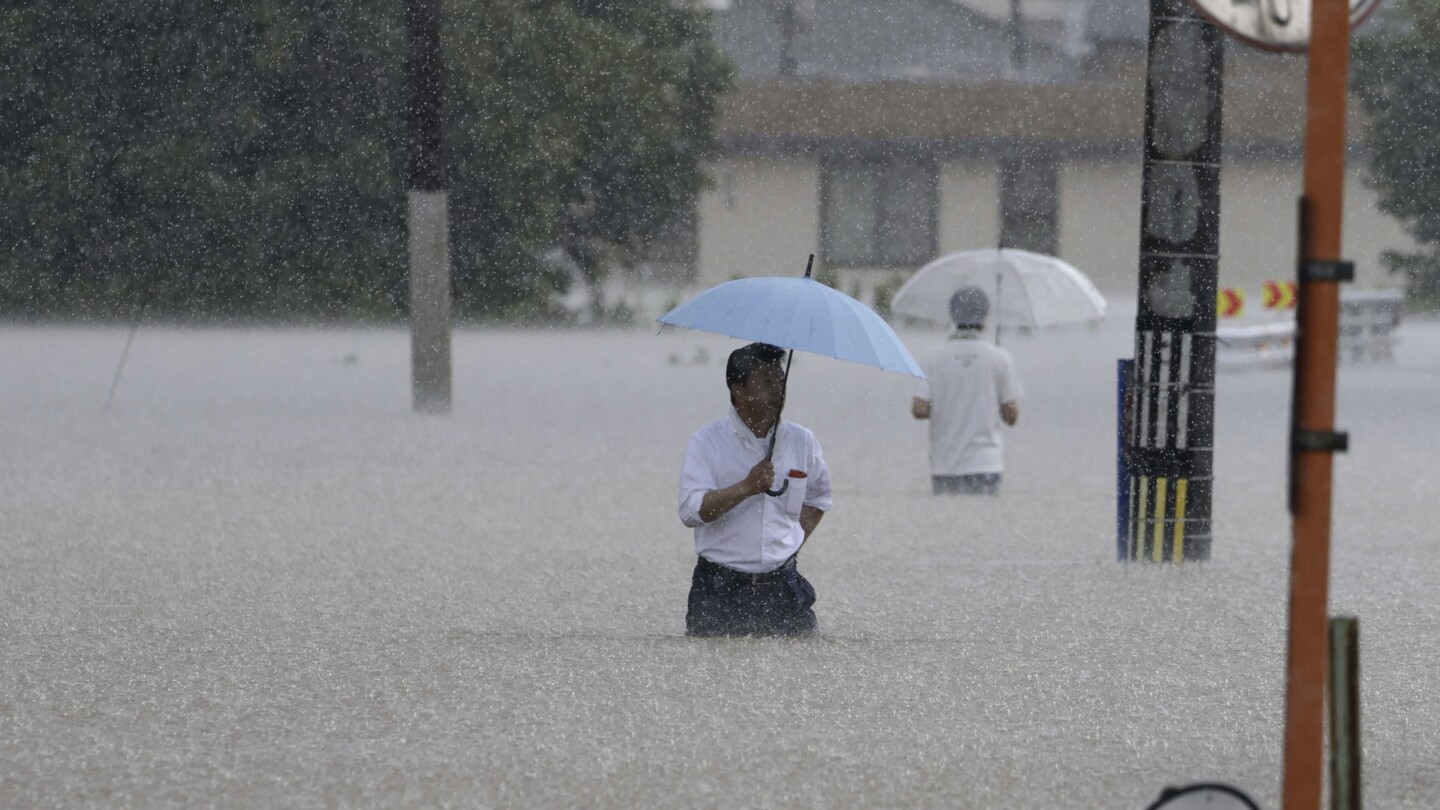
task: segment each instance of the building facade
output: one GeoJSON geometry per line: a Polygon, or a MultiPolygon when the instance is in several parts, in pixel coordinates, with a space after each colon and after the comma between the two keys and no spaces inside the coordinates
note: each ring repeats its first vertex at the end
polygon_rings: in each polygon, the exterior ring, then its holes
{"type": "MultiPolygon", "coordinates": [[[[866,300],[939,254],[1002,244],[1058,255],[1084,271],[1106,292],[1132,295],[1137,286],[1146,4],[1143,0],[1074,0],[1088,15],[1049,1],[1042,21],[1016,19],[1019,1],[1008,3],[1009,19],[949,0],[713,0],[717,42],[737,65],[738,88],[725,99],[719,130],[724,153],[711,168],[715,187],[703,194],[682,238],[691,242],[683,265],[655,276],[674,286],[703,288],[737,276],[799,274],[811,252],[823,277],[866,300]]],[[[1227,42],[1224,102],[1224,161],[1221,184],[1221,286],[1258,291],[1265,280],[1293,278],[1304,109],[1304,58],[1260,52],[1227,42]]],[[[1378,263],[1383,249],[1412,247],[1397,222],[1377,211],[1358,147],[1349,169],[1344,244],[1361,286],[1395,286],[1378,263]]],[[[1352,141],[1362,123],[1352,114],[1352,141]]]]}

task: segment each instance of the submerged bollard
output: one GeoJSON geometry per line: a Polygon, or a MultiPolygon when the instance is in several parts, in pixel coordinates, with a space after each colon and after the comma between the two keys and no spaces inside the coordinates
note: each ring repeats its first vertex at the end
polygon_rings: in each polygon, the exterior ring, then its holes
{"type": "Polygon", "coordinates": [[[1358,617],[1333,617],[1328,621],[1329,637],[1330,768],[1330,794],[1332,810],[1361,810],[1361,772],[1358,617]]]}
{"type": "Polygon", "coordinates": [[[1129,358],[1119,358],[1117,364],[1116,482],[1116,545],[1117,561],[1128,561],[1131,557],[1129,549],[1130,483],[1130,470],[1126,458],[1125,447],[1134,361],[1129,358]]]}

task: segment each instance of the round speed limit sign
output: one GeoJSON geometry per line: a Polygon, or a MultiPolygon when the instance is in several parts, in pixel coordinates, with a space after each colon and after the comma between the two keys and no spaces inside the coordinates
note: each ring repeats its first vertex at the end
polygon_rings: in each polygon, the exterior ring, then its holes
{"type": "MultiPolygon", "coordinates": [[[[1307,49],[1311,30],[1311,0],[1190,0],[1191,4],[1215,24],[1232,35],[1252,45],[1271,50],[1301,52],[1307,49]]],[[[1380,0],[1349,0],[1351,28],[1357,26],[1379,5],[1380,0]]]]}

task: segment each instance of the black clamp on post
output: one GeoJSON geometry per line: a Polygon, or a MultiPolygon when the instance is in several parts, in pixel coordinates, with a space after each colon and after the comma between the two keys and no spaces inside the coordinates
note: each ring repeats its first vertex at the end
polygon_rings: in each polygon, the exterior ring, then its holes
{"type": "Polygon", "coordinates": [[[1300,453],[1311,452],[1336,453],[1348,451],[1348,433],[1332,431],[1292,430],[1287,479],[1287,510],[1294,515],[1296,500],[1296,458],[1300,453]]]}
{"type": "Polygon", "coordinates": [[[1348,433],[1336,431],[1320,431],[1296,430],[1292,432],[1291,452],[1327,452],[1331,453],[1348,451],[1348,433]]]}
{"type": "Polygon", "coordinates": [[[1310,259],[1304,259],[1299,262],[1298,277],[1302,281],[1341,282],[1351,282],[1355,279],[1354,262],[1339,260],[1335,261],[1310,259]]]}

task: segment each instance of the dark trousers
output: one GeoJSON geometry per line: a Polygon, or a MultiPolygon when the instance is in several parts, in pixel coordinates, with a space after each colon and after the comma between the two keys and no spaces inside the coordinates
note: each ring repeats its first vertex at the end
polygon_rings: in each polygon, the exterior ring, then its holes
{"type": "Polygon", "coordinates": [[[692,578],[686,621],[688,636],[797,636],[813,634],[817,627],[817,618],[811,607],[815,601],[815,590],[798,571],[793,558],[774,571],[761,574],[751,574],[735,570],[698,557],[692,578]]]}
{"type": "Polygon", "coordinates": [[[932,476],[932,489],[934,494],[977,494],[998,495],[1001,478],[1001,473],[979,473],[954,476],[932,476]]]}

